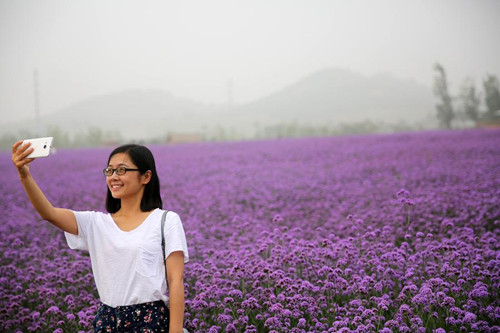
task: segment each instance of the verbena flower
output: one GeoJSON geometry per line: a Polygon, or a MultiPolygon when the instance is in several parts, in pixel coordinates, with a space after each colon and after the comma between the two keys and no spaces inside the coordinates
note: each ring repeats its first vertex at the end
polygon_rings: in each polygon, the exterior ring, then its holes
{"type": "MultiPolygon", "coordinates": [[[[445,324],[454,332],[498,330],[499,313],[495,297],[499,286],[500,260],[497,231],[499,224],[498,192],[500,137],[495,131],[455,131],[360,137],[319,138],[173,147],[153,146],[167,207],[181,213],[192,260],[185,266],[186,326],[192,332],[217,332],[273,330],[281,332],[360,331],[372,332],[385,328],[401,332],[438,331],[445,324]]],[[[2,217],[0,247],[2,255],[0,269],[0,327],[13,332],[69,330],[89,331],[98,304],[88,254],[67,249],[63,235],[50,225],[42,223],[34,211],[26,208],[26,200],[7,155],[0,162],[2,172],[2,217]]],[[[102,210],[102,177],[98,174],[106,155],[101,148],[75,151],[61,151],[56,158],[35,161],[33,170],[38,181],[55,205],[80,210],[102,210]],[[55,181],[52,170],[62,179],[72,179],[71,183],[55,181]]]]}

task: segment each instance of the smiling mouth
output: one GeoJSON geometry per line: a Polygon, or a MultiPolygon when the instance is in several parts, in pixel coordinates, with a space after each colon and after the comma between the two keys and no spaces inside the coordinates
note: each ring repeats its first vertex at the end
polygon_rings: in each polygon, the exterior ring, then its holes
{"type": "Polygon", "coordinates": [[[122,185],[111,185],[110,187],[112,191],[115,191],[121,188],[122,187],[124,186],[122,185]]]}

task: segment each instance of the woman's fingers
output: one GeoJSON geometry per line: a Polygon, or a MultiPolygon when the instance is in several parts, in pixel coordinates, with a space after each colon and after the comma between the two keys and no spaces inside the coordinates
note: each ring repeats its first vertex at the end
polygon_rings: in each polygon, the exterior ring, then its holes
{"type": "Polygon", "coordinates": [[[23,151],[20,155],[21,158],[24,159],[34,151],[34,148],[32,147],[27,147],[26,150],[23,151]]]}
{"type": "Polygon", "coordinates": [[[13,157],[14,155],[19,153],[23,148],[24,147],[19,147],[22,145],[23,141],[24,140],[20,140],[16,142],[12,147],[12,153],[13,157]]]}
{"type": "Polygon", "coordinates": [[[27,144],[23,145],[22,146],[23,140],[20,140],[13,145],[12,150],[12,160],[16,166],[18,168],[33,161],[35,159],[30,158],[26,158],[27,156],[33,152],[34,148],[30,147],[31,143],[28,142],[27,144]]]}
{"type": "Polygon", "coordinates": [[[35,160],[32,158],[24,158],[21,162],[20,161],[21,165],[23,165],[31,163],[31,162],[35,160]]]}

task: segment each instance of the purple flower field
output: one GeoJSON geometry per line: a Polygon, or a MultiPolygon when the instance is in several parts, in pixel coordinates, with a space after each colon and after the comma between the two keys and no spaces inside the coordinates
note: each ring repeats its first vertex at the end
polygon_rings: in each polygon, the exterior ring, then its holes
{"type": "MultiPolygon", "coordinates": [[[[186,303],[185,328],[194,332],[500,332],[500,131],[469,130],[381,135],[167,146],[151,146],[157,162],[165,208],[178,212],[184,223],[191,259],[185,269],[186,303]]],[[[1,152],[1,215],[0,324],[1,332],[89,332],[98,302],[87,253],[68,249],[62,232],[39,218],[27,200],[7,151],[1,152]]],[[[104,210],[106,184],[102,172],[111,148],[60,151],[48,158],[35,161],[31,167],[33,175],[54,205],[80,210],[104,210]]]]}

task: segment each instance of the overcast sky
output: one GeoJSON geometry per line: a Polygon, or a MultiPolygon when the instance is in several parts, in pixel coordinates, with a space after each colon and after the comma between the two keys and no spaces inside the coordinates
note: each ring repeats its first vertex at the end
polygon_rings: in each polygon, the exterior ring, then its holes
{"type": "Polygon", "coordinates": [[[366,75],[388,72],[397,77],[412,79],[432,87],[433,63],[440,62],[448,72],[454,90],[468,76],[475,79],[478,89],[486,73],[500,75],[500,1],[494,0],[345,0],[191,0],[138,0],[0,0],[0,111],[2,122],[34,116],[33,72],[37,68],[39,75],[40,111],[43,116],[90,96],[128,89],[163,89],[177,96],[208,103],[225,103],[228,98],[228,82],[233,81],[233,102],[239,103],[247,102],[278,90],[308,74],[324,68],[345,68],[366,75]]]}

